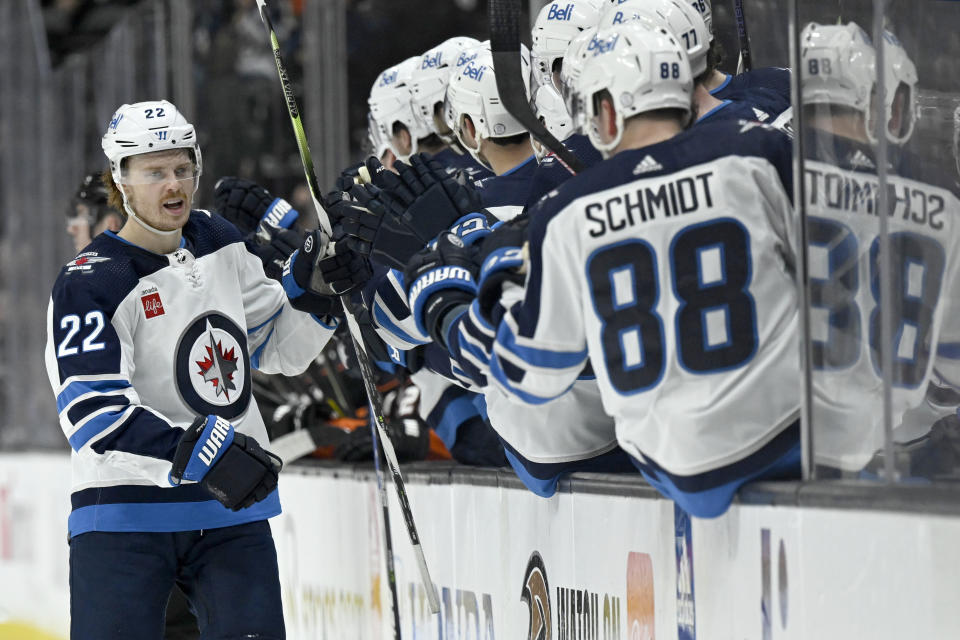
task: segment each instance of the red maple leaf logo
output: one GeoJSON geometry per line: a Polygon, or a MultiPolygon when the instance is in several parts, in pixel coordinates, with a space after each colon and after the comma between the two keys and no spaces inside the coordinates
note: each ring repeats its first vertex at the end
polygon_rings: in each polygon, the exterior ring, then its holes
{"type": "Polygon", "coordinates": [[[230,390],[236,390],[236,386],[233,382],[233,376],[238,367],[235,353],[232,347],[225,353],[222,348],[222,341],[216,341],[216,354],[210,346],[204,346],[208,356],[202,360],[195,363],[201,368],[197,373],[203,376],[204,380],[213,384],[217,396],[223,394],[229,402],[229,394],[230,390]]]}
{"type": "Polygon", "coordinates": [[[74,262],[75,265],[82,265],[88,262],[90,258],[84,257],[80,257],[82,258],[77,258],[74,262]]]}

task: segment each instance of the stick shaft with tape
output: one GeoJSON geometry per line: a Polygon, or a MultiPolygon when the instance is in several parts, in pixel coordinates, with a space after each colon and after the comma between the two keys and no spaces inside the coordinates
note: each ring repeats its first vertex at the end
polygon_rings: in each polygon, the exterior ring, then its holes
{"type": "MultiPolygon", "coordinates": [[[[429,573],[396,455],[384,423],[382,399],[375,386],[371,361],[363,345],[360,329],[352,312],[352,302],[346,294],[341,298],[365,388],[373,410],[376,428],[394,484],[410,540],[412,545],[431,612],[439,613],[439,598],[429,573]]],[[[330,236],[331,232],[330,221],[319,199],[319,188],[314,172],[312,159],[289,77],[283,62],[278,40],[267,10],[265,0],[257,0],[262,20],[268,32],[298,148],[321,228],[330,236]]],[[[391,587],[395,594],[396,586],[394,576],[390,575],[391,587]]],[[[387,543],[391,545],[389,552],[392,556],[392,544],[387,536],[387,543]]]]}

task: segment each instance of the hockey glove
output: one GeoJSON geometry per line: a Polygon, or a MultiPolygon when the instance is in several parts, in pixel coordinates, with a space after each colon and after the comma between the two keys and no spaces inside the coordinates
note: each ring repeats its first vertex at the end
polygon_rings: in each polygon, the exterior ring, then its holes
{"type": "Polygon", "coordinates": [[[446,174],[438,163],[425,161],[421,156],[413,156],[410,165],[397,163],[400,176],[374,167],[375,159],[367,163],[373,177],[371,184],[352,186],[348,192],[373,216],[362,215],[355,218],[350,225],[344,225],[343,232],[353,236],[360,242],[356,249],[363,251],[369,242],[369,255],[377,261],[401,270],[412,256],[463,216],[482,210],[477,192],[457,179],[446,174]]]}
{"type": "Polygon", "coordinates": [[[447,314],[457,308],[469,305],[473,300],[477,290],[476,280],[477,270],[474,258],[474,247],[465,245],[462,239],[455,234],[447,232],[439,236],[435,248],[423,250],[412,258],[404,273],[404,281],[407,286],[408,304],[419,331],[430,336],[436,343],[445,346],[444,327],[447,314]]]}
{"type": "Polygon", "coordinates": [[[276,487],[282,463],[279,457],[263,449],[255,439],[242,433],[237,433],[229,422],[214,415],[199,417],[186,429],[175,452],[170,477],[170,485],[180,485],[184,480],[197,482],[224,506],[235,511],[246,508],[268,497],[276,487]]]}
{"type": "Polygon", "coordinates": [[[272,196],[268,190],[253,182],[239,178],[227,176],[220,179],[215,186],[214,207],[217,212],[232,223],[245,235],[260,231],[261,226],[267,229],[290,229],[300,214],[286,200],[272,196]]]}
{"type": "Polygon", "coordinates": [[[292,255],[284,266],[281,283],[293,307],[317,316],[342,314],[342,307],[336,297],[366,282],[372,274],[369,264],[365,259],[346,249],[339,249],[334,245],[334,252],[331,256],[327,252],[329,245],[323,230],[315,230],[306,237],[301,248],[292,255]]]}
{"type": "Polygon", "coordinates": [[[250,251],[262,261],[265,274],[270,278],[280,282],[284,265],[287,260],[302,244],[305,236],[299,231],[284,229],[275,229],[270,232],[269,238],[266,244],[262,244],[263,238],[259,235],[249,236],[247,245],[250,251]]]}

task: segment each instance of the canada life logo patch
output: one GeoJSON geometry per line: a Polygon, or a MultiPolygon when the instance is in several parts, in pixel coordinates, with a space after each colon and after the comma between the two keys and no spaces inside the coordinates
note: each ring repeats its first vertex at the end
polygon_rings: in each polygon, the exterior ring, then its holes
{"type": "Polygon", "coordinates": [[[154,287],[141,292],[141,303],[143,307],[146,319],[153,318],[164,314],[164,310],[161,298],[157,289],[154,287]]]}
{"type": "Polygon", "coordinates": [[[177,346],[176,367],[176,381],[178,390],[185,403],[198,414],[214,414],[229,420],[240,416],[245,412],[249,404],[251,393],[251,376],[245,333],[230,319],[220,313],[209,313],[194,320],[181,338],[177,346]]]}

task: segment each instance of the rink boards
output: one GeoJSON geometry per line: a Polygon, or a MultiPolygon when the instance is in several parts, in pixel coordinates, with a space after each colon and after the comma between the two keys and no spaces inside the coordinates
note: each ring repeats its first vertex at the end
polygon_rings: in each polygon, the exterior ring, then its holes
{"type": "MultiPolygon", "coordinates": [[[[752,488],[723,518],[691,521],[635,479],[583,475],[566,484],[548,501],[525,491],[505,472],[419,465],[408,470],[408,490],[429,566],[441,600],[441,614],[431,616],[392,488],[390,501],[402,637],[461,639],[748,639],[956,637],[960,634],[960,548],[960,511],[951,496],[920,488],[891,489],[882,495],[854,488],[768,484],[752,488]]],[[[292,467],[281,476],[282,515],[271,521],[277,544],[288,638],[390,638],[392,620],[379,521],[380,512],[374,475],[364,467],[292,467]]],[[[25,622],[66,637],[68,618],[66,522],[68,510],[69,464],[67,456],[0,455],[0,621],[25,622]]]]}

